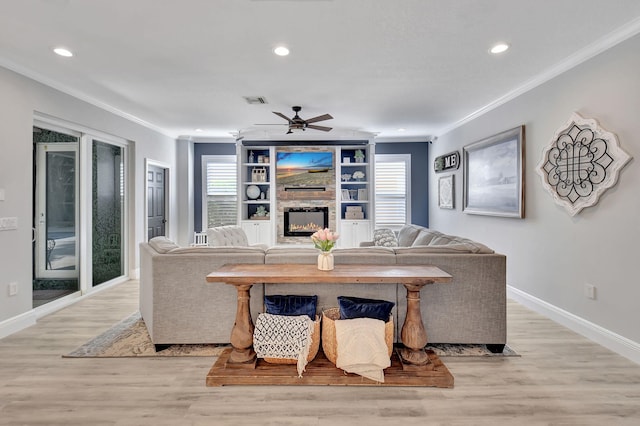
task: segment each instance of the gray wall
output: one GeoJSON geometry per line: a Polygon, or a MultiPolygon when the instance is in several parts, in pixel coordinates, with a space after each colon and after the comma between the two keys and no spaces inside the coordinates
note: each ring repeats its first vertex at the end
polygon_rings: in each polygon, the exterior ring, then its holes
{"type": "Polygon", "coordinates": [[[380,142],[375,145],[376,155],[381,154],[411,154],[411,222],[417,224],[429,227],[429,187],[428,183],[429,177],[429,155],[428,142],[384,143],[380,142]]]}
{"type": "Polygon", "coordinates": [[[202,227],[202,157],[204,155],[236,155],[236,147],[235,143],[195,143],[194,146],[194,203],[194,224],[195,232],[200,232],[202,227]]]}
{"type": "MultiPolygon", "coordinates": [[[[175,170],[176,140],[34,81],[4,68],[0,68],[0,146],[2,150],[0,157],[0,189],[5,189],[5,201],[0,201],[0,217],[18,217],[18,230],[0,232],[0,334],[12,325],[6,326],[3,321],[16,318],[20,321],[31,311],[32,303],[32,195],[33,189],[32,166],[32,129],[35,112],[47,115],[132,141],[129,162],[133,179],[129,182],[130,202],[128,213],[130,242],[128,249],[129,268],[134,274],[138,264],[137,244],[145,239],[144,216],[145,158],[165,163],[175,170]],[[18,283],[18,292],[16,296],[9,297],[7,289],[10,282],[18,283]]],[[[177,229],[178,216],[174,190],[171,195],[170,229],[177,229]]]]}
{"type": "MultiPolygon", "coordinates": [[[[596,118],[605,129],[617,134],[622,148],[634,158],[640,156],[640,121],[637,116],[640,109],[640,36],[636,36],[478,118],[440,137],[431,149],[432,158],[457,149],[461,152],[464,145],[522,124],[526,125],[526,174],[525,179],[526,219],[514,219],[472,215],[461,212],[463,175],[462,168],[456,172],[456,210],[440,210],[432,195],[430,209],[431,228],[476,239],[508,256],[508,284],[534,298],[540,299],[538,305],[543,306],[547,303],[563,311],[562,316],[570,321],[572,314],[594,325],[591,329],[597,331],[598,326],[609,331],[614,341],[621,336],[622,341],[638,353],[640,338],[640,310],[638,304],[640,293],[637,270],[640,235],[640,199],[637,188],[640,176],[636,160],[631,160],[622,171],[617,185],[605,193],[597,204],[572,217],[545,191],[535,170],[544,149],[551,141],[555,131],[565,123],[574,111],[586,118],[596,118]],[[587,299],[584,295],[585,282],[597,287],[597,300],[587,299]]],[[[430,184],[431,194],[437,194],[437,176],[430,165],[431,175],[430,184]]]]}

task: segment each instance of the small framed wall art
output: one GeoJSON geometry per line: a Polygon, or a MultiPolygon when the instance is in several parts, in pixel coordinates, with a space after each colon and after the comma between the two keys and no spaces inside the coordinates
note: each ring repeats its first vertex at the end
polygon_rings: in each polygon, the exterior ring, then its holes
{"type": "Polygon", "coordinates": [[[524,218],[524,124],[463,147],[464,176],[463,197],[463,209],[464,213],[519,218],[524,218]]]}
{"type": "Polygon", "coordinates": [[[438,204],[440,208],[445,209],[454,209],[454,176],[452,173],[451,175],[443,176],[439,178],[438,195],[438,204]]]}

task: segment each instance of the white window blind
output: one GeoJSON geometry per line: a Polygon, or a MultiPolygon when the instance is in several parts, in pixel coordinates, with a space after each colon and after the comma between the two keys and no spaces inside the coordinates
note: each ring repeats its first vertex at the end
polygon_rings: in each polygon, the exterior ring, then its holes
{"type": "Polygon", "coordinates": [[[375,164],[375,228],[385,228],[398,229],[406,224],[411,223],[410,212],[410,154],[389,155],[382,154],[376,155],[375,164]]]}
{"type": "Polygon", "coordinates": [[[203,230],[211,227],[237,224],[237,168],[235,156],[220,155],[218,156],[202,156],[203,184],[203,230]]]}

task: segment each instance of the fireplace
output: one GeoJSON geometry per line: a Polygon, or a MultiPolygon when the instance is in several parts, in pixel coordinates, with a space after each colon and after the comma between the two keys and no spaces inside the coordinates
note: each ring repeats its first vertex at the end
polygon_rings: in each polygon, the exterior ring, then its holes
{"type": "Polygon", "coordinates": [[[300,208],[284,208],[284,236],[310,236],[315,232],[320,229],[328,228],[329,220],[329,207],[302,207],[300,208]]]}

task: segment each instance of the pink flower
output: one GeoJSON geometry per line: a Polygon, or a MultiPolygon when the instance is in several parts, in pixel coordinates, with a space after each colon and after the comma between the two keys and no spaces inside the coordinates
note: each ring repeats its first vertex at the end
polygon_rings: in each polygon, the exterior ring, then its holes
{"type": "Polygon", "coordinates": [[[333,233],[330,229],[327,228],[316,231],[311,237],[315,247],[323,251],[330,251],[334,246],[336,241],[339,237],[338,233],[333,233]]]}

